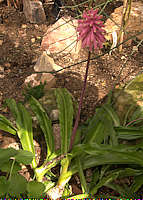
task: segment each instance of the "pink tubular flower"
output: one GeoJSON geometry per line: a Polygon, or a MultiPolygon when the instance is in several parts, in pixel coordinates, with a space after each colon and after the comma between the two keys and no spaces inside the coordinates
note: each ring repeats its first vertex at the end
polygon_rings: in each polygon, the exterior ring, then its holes
{"type": "Polygon", "coordinates": [[[87,46],[88,47],[91,52],[93,48],[93,46],[95,50],[98,46],[98,48],[102,48],[103,46],[103,42],[105,42],[105,38],[103,34],[105,33],[105,30],[103,29],[104,25],[103,26],[103,21],[101,21],[102,18],[103,17],[98,15],[98,10],[95,10],[91,9],[87,11],[85,11],[84,10],[83,15],[82,18],[84,19],[78,20],[78,25],[77,30],[79,33],[79,38],[78,36],[79,41],[81,38],[82,42],[82,46],[83,48],[87,46]]]}

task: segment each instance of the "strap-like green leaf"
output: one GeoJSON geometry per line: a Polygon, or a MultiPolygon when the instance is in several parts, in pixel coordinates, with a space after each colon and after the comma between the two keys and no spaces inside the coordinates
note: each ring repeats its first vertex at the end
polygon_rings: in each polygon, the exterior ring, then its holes
{"type": "Polygon", "coordinates": [[[41,128],[44,134],[46,143],[47,145],[47,159],[54,151],[54,141],[53,132],[52,128],[51,121],[45,111],[42,107],[40,103],[33,97],[31,95],[30,102],[29,100],[30,104],[30,105],[38,120],[41,128]]]}
{"type": "Polygon", "coordinates": [[[1,130],[5,131],[14,135],[16,135],[16,129],[10,121],[5,117],[1,115],[0,116],[0,130],[1,130]]]}
{"type": "Polygon", "coordinates": [[[132,184],[130,189],[132,193],[133,192],[134,193],[138,191],[139,189],[143,184],[143,173],[142,175],[136,176],[134,179],[133,184],[132,184]]]}
{"type": "Polygon", "coordinates": [[[103,142],[104,138],[107,136],[104,131],[105,127],[102,121],[105,117],[104,114],[105,116],[105,111],[101,108],[102,109],[97,109],[97,112],[91,120],[86,130],[85,131],[85,138],[83,143],[91,143],[95,142],[99,144],[103,142]]]}
{"type": "Polygon", "coordinates": [[[114,126],[120,126],[120,121],[116,113],[113,109],[111,105],[109,104],[104,104],[103,107],[105,110],[110,116],[114,123],[114,126]]]}
{"type": "Polygon", "coordinates": [[[106,143],[106,140],[109,140],[108,137],[110,138],[110,143],[116,145],[117,143],[117,137],[116,133],[114,129],[114,120],[112,116],[106,111],[104,107],[102,107],[96,110],[96,114],[94,116],[91,120],[85,132],[85,139],[83,143],[91,143],[96,142],[97,144],[106,143]]]}
{"type": "MultiPolygon", "coordinates": [[[[73,148],[72,155],[75,156],[82,155],[83,152],[87,154],[85,155],[84,156],[84,161],[82,164],[83,169],[87,169],[88,168],[106,164],[137,164],[143,166],[143,158],[142,160],[143,149],[140,148],[140,151],[138,151],[139,146],[131,146],[121,145],[113,146],[102,144],[104,145],[98,145],[95,143],[93,144],[88,144],[78,145],[73,148]]],[[[72,168],[72,171],[76,172],[76,166],[73,165],[71,168],[72,168]]]]}
{"type": "Polygon", "coordinates": [[[16,104],[15,100],[13,99],[8,99],[7,102],[6,102],[15,118],[16,121],[17,131],[18,136],[22,145],[22,148],[25,150],[32,152],[34,156],[32,163],[32,167],[35,168],[37,166],[35,158],[35,152],[33,140],[32,122],[32,119],[29,113],[21,103],[16,104]]]}
{"type": "Polygon", "coordinates": [[[99,188],[100,188],[109,182],[111,182],[117,178],[118,176],[118,174],[114,173],[115,174],[111,174],[106,177],[104,177],[100,180],[98,184],[96,184],[96,187],[95,185],[93,189],[92,187],[92,191],[91,189],[90,194],[94,195],[95,194],[96,194],[99,188]]]}
{"type": "Polygon", "coordinates": [[[61,139],[61,154],[66,154],[68,152],[69,148],[70,140],[72,131],[73,117],[73,107],[72,98],[68,91],[64,88],[58,88],[57,90],[56,88],[56,93],[57,101],[59,112],[60,127],[61,139]]]}
{"type": "Polygon", "coordinates": [[[87,185],[86,180],[84,175],[83,170],[80,159],[81,158],[77,157],[77,160],[76,160],[79,171],[80,180],[81,184],[82,192],[85,193],[87,192],[87,185]]]}
{"type": "Polygon", "coordinates": [[[120,139],[128,140],[132,140],[136,139],[143,138],[143,129],[139,128],[131,127],[115,127],[115,131],[117,132],[117,137],[120,139]]]}

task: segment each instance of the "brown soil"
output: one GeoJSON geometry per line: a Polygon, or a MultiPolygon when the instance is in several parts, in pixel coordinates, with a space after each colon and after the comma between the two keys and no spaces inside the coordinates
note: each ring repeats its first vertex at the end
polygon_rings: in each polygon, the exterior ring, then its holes
{"type": "MultiPolygon", "coordinates": [[[[52,20],[48,19],[48,21],[43,24],[39,25],[35,24],[31,24],[27,22],[23,13],[18,10],[14,8],[9,8],[3,4],[0,8],[0,17],[2,18],[0,21],[0,114],[7,114],[7,110],[2,109],[2,104],[6,98],[13,98],[17,101],[23,100],[23,94],[22,94],[24,86],[23,84],[26,77],[32,74],[34,65],[37,59],[42,53],[42,51],[40,47],[42,38],[46,31],[48,26],[52,20]]],[[[81,120],[84,121],[95,113],[95,108],[101,103],[108,93],[114,87],[116,82],[116,87],[123,83],[124,83],[135,77],[137,74],[143,70],[143,66],[142,47],[138,50],[133,53],[132,52],[135,45],[133,42],[130,46],[124,46],[122,51],[120,54],[117,49],[110,56],[108,53],[97,59],[93,59],[91,62],[89,71],[88,80],[81,116],[81,120]]],[[[86,67],[86,62],[83,62],[77,65],[76,63],[86,60],[88,54],[84,51],[82,51],[78,60],[76,61],[74,66],[65,70],[63,73],[56,74],[57,81],[56,83],[56,87],[64,87],[68,89],[73,95],[78,102],[79,100],[82,86],[86,67]]],[[[62,67],[68,66],[68,62],[65,63],[63,59],[63,63],[60,63],[62,67]]],[[[5,140],[2,136],[0,138],[1,142],[5,140]]],[[[96,56],[96,53],[92,55],[92,59],[96,56]]],[[[104,52],[96,52],[101,54],[104,52]]]]}

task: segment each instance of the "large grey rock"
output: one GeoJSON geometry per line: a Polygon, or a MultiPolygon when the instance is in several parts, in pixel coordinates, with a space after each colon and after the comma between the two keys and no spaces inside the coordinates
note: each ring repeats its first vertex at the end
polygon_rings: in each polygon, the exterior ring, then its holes
{"type": "Polygon", "coordinates": [[[42,23],[46,21],[46,17],[42,3],[43,2],[41,2],[37,0],[32,1],[30,0],[23,0],[23,11],[25,15],[27,21],[29,21],[31,23],[42,23]]]}

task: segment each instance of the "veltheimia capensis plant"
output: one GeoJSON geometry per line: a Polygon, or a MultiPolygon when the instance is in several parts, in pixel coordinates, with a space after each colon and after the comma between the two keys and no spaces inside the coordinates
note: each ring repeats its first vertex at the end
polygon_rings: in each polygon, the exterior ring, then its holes
{"type": "MultiPolygon", "coordinates": [[[[4,116],[0,115],[0,129],[15,135],[16,133],[20,140],[23,149],[32,152],[34,156],[31,165],[34,172],[35,178],[38,182],[42,182],[46,187],[45,191],[50,199],[54,199],[70,197],[64,193],[65,187],[71,178],[75,173],[79,174],[82,190],[82,194],[72,198],[82,198],[93,197],[101,186],[107,186],[113,188],[112,182],[122,173],[123,177],[123,170],[118,170],[108,174],[108,170],[112,164],[132,164],[136,163],[141,166],[143,166],[143,162],[142,155],[143,151],[142,147],[137,145],[133,146],[127,146],[119,143],[118,141],[123,135],[127,129],[122,128],[118,117],[109,102],[96,110],[96,114],[90,121],[83,131],[79,124],[81,111],[87,80],[89,66],[92,51],[98,48],[102,48],[105,40],[104,35],[104,27],[101,15],[98,14],[98,10],[89,9],[91,10],[84,11],[82,18],[78,20],[78,25],[77,30],[79,33],[78,39],[82,41],[82,46],[83,48],[87,47],[89,51],[84,81],[77,113],[75,120],[75,124],[73,124],[74,112],[74,108],[71,94],[66,89],[60,88],[55,89],[55,95],[57,100],[57,104],[59,112],[60,136],[61,144],[60,149],[56,150],[55,149],[54,137],[52,123],[46,112],[41,105],[32,95],[29,100],[30,106],[38,121],[45,138],[47,149],[46,148],[47,154],[43,163],[39,167],[36,160],[33,139],[32,117],[22,103],[15,104],[17,103],[12,99],[7,100],[7,104],[14,116],[16,123],[16,127],[7,119],[4,116]],[[94,177],[94,184],[88,185],[84,174],[84,170],[95,166],[94,177]],[[54,181],[53,177],[55,177],[51,169],[57,165],[60,166],[59,176],[54,181]],[[97,166],[101,166],[101,170],[99,173],[97,166]],[[49,178],[45,182],[44,179],[45,176],[49,178]],[[137,151],[139,147],[141,151],[137,151]],[[82,136],[81,133],[85,133],[82,136]]],[[[128,174],[133,175],[140,175],[142,171],[138,171],[131,169],[127,169],[128,174]]],[[[133,134],[132,138],[136,136],[133,134]]]]}

